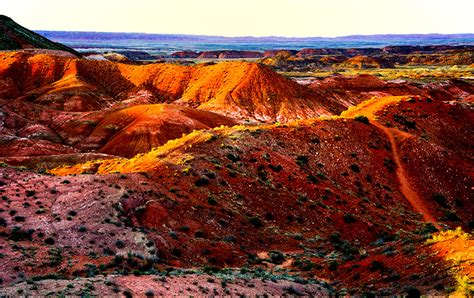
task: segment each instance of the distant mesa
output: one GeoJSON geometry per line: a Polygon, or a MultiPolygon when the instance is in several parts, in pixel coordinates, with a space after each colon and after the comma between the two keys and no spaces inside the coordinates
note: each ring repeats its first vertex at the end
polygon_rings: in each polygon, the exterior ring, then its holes
{"type": "Polygon", "coordinates": [[[395,67],[393,63],[388,60],[383,58],[363,56],[356,56],[346,60],[341,63],[336,65],[336,67],[349,68],[361,69],[378,68],[393,68],[395,67]]]}
{"type": "Polygon", "coordinates": [[[63,51],[68,52],[76,56],[80,56],[80,54],[71,48],[61,44],[52,41],[36,33],[21,26],[8,17],[0,14],[0,50],[9,50],[32,49],[41,49],[63,51]]]}
{"type": "Polygon", "coordinates": [[[420,64],[427,65],[469,65],[474,63],[474,51],[468,51],[466,52],[455,53],[445,54],[421,54],[415,55],[413,54],[407,55],[407,64],[412,65],[422,65],[420,64]]]}
{"type": "Polygon", "coordinates": [[[229,50],[223,50],[221,51],[205,51],[201,52],[187,51],[181,51],[173,53],[169,56],[172,58],[181,58],[196,59],[194,58],[203,59],[245,59],[260,58],[264,56],[261,52],[251,51],[229,50]]]}
{"type": "Polygon", "coordinates": [[[280,50],[268,50],[263,53],[263,56],[266,57],[273,57],[279,55],[292,56],[297,54],[299,52],[295,50],[278,49],[280,50]]]}
{"type": "Polygon", "coordinates": [[[192,51],[181,51],[173,53],[169,56],[172,58],[197,58],[199,57],[199,53],[192,51]]]}
{"type": "Polygon", "coordinates": [[[235,51],[210,51],[202,52],[198,58],[230,59],[235,58],[259,58],[263,57],[263,54],[259,52],[249,51],[237,51],[233,50],[235,51]]]}

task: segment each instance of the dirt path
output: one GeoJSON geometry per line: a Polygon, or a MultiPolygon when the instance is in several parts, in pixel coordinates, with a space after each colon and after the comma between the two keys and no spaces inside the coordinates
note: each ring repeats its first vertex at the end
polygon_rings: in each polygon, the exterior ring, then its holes
{"type": "Polygon", "coordinates": [[[385,107],[391,104],[395,104],[401,101],[411,98],[410,96],[389,96],[391,97],[378,98],[374,98],[366,101],[356,106],[350,108],[341,114],[340,118],[352,118],[356,116],[366,116],[372,124],[385,132],[390,142],[392,150],[394,161],[397,167],[396,173],[400,184],[400,191],[416,211],[422,214],[424,221],[433,223],[438,229],[439,226],[427,207],[410,184],[408,176],[402,164],[396,140],[402,138],[407,138],[412,136],[395,128],[389,128],[379,124],[376,120],[375,113],[381,110],[385,107]]]}
{"type": "Polygon", "coordinates": [[[426,206],[423,201],[418,195],[415,191],[410,185],[409,179],[401,162],[397,144],[396,143],[396,137],[402,137],[402,134],[397,133],[398,129],[388,128],[377,123],[373,124],[378,127],[384,131],[388,137],[391,145],[394,161],[397,166],[396,174],[398,179],[400,183],[400,191],[409,202],[416,211],[422,214],[424,220],[433,223],[438,229],[439,227],[435,219],[431,214],[429,210],[426,206]]]}

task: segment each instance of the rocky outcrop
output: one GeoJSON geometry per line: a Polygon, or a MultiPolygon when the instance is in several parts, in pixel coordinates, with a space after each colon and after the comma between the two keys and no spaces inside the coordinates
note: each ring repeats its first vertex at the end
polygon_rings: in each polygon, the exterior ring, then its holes
{"type": "Polygon", "coordinates": [[[9,50],[30,49],[34,48],[39,49],[44,49],[62,51],[68,52],[76,56],[80,56],[80,54],[74,50],[64,45],[52,41],[36,33],[21,26],[8,17],[0,14],[0,50],[9,50]]]}

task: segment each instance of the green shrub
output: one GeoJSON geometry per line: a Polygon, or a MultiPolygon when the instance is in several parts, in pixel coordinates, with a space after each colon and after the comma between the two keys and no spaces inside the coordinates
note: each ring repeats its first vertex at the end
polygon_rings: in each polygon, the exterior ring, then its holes
{"type": "Polygon", "coordinates": [[[355,217],[353,216],[355,215],[349,214],[345,214],[343,217],[344,222],[349,224],[352,223],[356,222],[357,221],[355,217]]]}
{"type": "Polygon", "coordinates": [[[368,270],[371,272],[380,271],[384,271],[385,269],[385,268],[384,264],[379,261],[375,260],[374,261],[373,260],[369,266],[368,265],[368,270]]]}
{"type": "Polygon", "coordinates": [[[36,191],[32,190],[27,190],[26,192],[26,196],[29,197],[31,197],[35,195],[36,193],[36,191]]]}
{"type": "Polygon", "coordinates": [[[217,206],[217,201],[212,197],[208,197],[207,201],[209,205],[215,206],[216,204],[217,206]]]}
{"type": "Polygon", "coordinates": [[[269,252],[270,262],[274,264],[282,264],[285,260],[285,256],[282,252],[275,250],[269,252]]]}
{"type": "Polygon", "coordinates": [[[12,230],[10,234],[9,239],[15,241],[30,240],[32,239],[32,235],[34,232],[34,230],[33,229],[25,230],[27,231],[21,229],[21,227],[15,226],[12,230]]]}
{"type": "Polygon", "coordinates": [[[357,121],[365,124],[369,124],[370,123],[369,119],[365,116],[361,115],[358,115],[354,117],[354,121],[355,120],[357,121]]]}
{"type": "Polygon", "coordinates": [[[308,165],[309,160],[308,156],[301,155],[296,157],[296,164],[302,167],[308,165]]]}
{"type": "Polygon", "coordinates": [[[263,223],[259,217],[258,216],[254,216],[254,217],[249,218],[249,222],[255,227],[258,228],[263,227],[263,223]]]}
{"type": "Polygon", "coordinates": [[[120,240],[116,240],[115,244],[117,248],[121,249],[124,248],[125,248],[125,242],[119,239],[120,240]]]}
{"type": "Polygon", "coordinates": [[[202,177],[198,178],[195,182],[195,186],[198,186],[199,187],[208,185],[210,182],[208,178],[205,177],[202,177]]]}
{"type": "Polygon", "coordinates": [[[352,164],[351,163],[350,168],[354,173],[360,173],[360,169],[358,165],[354,164],[352,164]]]}
{"type": "Polygon", "coordinates": [[[446,197],[441,193],[434,193],[432,197],[435,202],[442,207],[447,208],[448,208],[448,202],[446,197]]]}

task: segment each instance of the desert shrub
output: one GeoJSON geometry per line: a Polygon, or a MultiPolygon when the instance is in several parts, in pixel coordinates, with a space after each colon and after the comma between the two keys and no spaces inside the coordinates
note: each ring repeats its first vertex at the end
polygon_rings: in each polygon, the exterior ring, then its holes
{"type": "Polygon", "coordinates": [[[21,229],[21,227],[15,226],[11,231],[10,236],[9,234],[9,239],[13,241],[31,240],[32,239],[32,235],[34,232],[34,230],[33,229],[25,230],[27,231],[21,229]]]}
{"type": "Polygon", "coordinates": [[[282,252],[275,250],[273,250],[269,252],[270,262],[276,264],[282,264],[285,260],[285,256],[282,252]]]}
{"type": "Polygon", "coordinates": [[[473,230],[474,230],[474,220],[470,220],[468,223],[468,227],[473,230]]]}
{"type": "Polygon", "coordinates": [[[329,237],[329,241],[333,244],[337,244],[341,242],[340,234],[336,232],[336,233],[331,234],[329,237]]]}
{"type": "Polygon", "coordinates": [[[399,123],[403,125],[407,128],[412,129],[416,129],[416,122],[404,116],[405,115],[394,114],[393,117],[394,121],[399,123]]]}
{"type": "Polygon", "coordinates": [[[358,165],[354,164],[352,164],[351,163],[350,168],[354,173],[360,173],[360,169],[358,165]]]}
{"type": "Polygon", "coordinates": [[[203,176],[203,177],[198,178],[195,182],[195,186],[198,186],[199,187],[208,185],[210,183],[208,178],[203,176]]]}
{"type": "Polygon", "coordinates": [[[55,273],[51,273],[53,274],[49,274],[37,276],[32,276],[31,279],[33,281],[50,280],[62,280],[67,278],[63,275],[55,273]]]}
{"type": "Polygon", "coordinates": [[[379,261],[375,260],[374,261],[373,260],[369,266],[368,265],[368,270],[371,272],[380,271],[384,271],[385,269],[385,267],[383,263],[379,261]]]}
{"type": "Polygon", "coordinates": [[[275,172],[279,172],[283,170],[283,167],[280,165],[276,165],[276,166],[271,164],[267,166],[271,169],[271,170],[275,172]]]}
{"type": "Polygon", "coordinates": [[[237,155],[231,154],[233,153],[228,153],[226,157],[231,161],[234,162],[240,161],[241,160],[239,156],[237,155]]]}
{"type": "Polygon", "coordinates": [[[441,193],[437,193],[433,194],[432,198],[436,203],[442,207],[447,208],[448,208],[448,202],[446,197],[441,193]]]}
{"type": "Polygon", "coordinates": [[[48,254],[49,266],[53,267],[61,264],[63,259],[62,254],[62,252],[60,248],[52,247],[54,248],[52,248],[48,250],[48,254]]]}
{"type": "Polygon", "coordinates": [[[55,244],[55,240],[53,238],[49,237],[48,239],[47,237],[44,241],[45,244],[49,245],[53,245],[55,244]]]}
{"type": "Polygon", "coordinates": [[[296,164],[302,167],[308,165],[309,160],[308,156],[301,155],[296,157],[296,164]]]}
{"type": "Polygon", "coordinates": [[[258,228],[263,227],[263,222],[261,220],[258,216],[253,216],[255,217],[250,217],[249,219],[250,225],[251,223],[254,227],[258,228]]]}
{"type": "Polygon", "coordinates": [[[25,217],[21,216],[15,216],[14,219],[16,222],[25,222],[26,218],[25,220],[25,217]]]}
{"type": "Polygon", "coordinates": [[[171,252],[172,254],[173,255],[177,257],[181,257],[182,255],[182,254],[181,250],[177,248],[173,248],[171,252]]]}
{"type": "Polygon", "coordinates": [[[328,268],[329,270],[333,271],[337,270],[339,265],[337,261],[334,260],[330,262],[328,268]]]}
{"type": "Polygon", "coordinates": [[[27,190],[26,193],[25,193],[27,197],[31,197],[35,195],[36,193],[36,191],[32,190],[27,190]]]}
{"type": "Polygon", "coordinates": [[[208,197],[207,201],[209,205],[217,205],[217,201],[212,197],[208,197]]]}
{"type": "Polygon", "coordinates": [[[354,121],[355,120],[357,121],[365,124],[369,124],[370,123],[369,119],[365,116],[361,115],[358,115],[354,117],[354,121]]]}
{"type": "Polygon", "coordinates": [[[182,232],[187,232],[191,229],[187,226],[181,226],[178,230],[182,232]]]}
{"type": "Polygon", "coordinates": [[[460,220],[459,216],[454,212],[456,211],[449,210],[444,213],[444,218],[445,216],[446,220],[451,221],[460,221],[460,220]]]}
{"type": "Polygon", "coordinates": [[[343,218],[344,222],[349,224],[352,223],[356,222],[357,221],[353,214],[344,214],[343,218]]]}
{"type": "Polygon", "coordinates": [[[115,244],[117,248],[121,249],[125,247],[125,242],[119,239],[120,240],[116,240],[115,244]]]}
{"type": "Polygon", "coordinates": [[[306,175],[308,176],[306,177],[308,181],[309,182],[313,184],[317,184],[319,181],[317,177],[311,174],[308,174],[310,175],[306,175]]]}
{"type": "Polygon", "coordinates": [[[388,171],[392,173],[396,171],[395,170],[396,165],[394,161],[389,158],[385,158],[384,161],[384,165],[387,169],[388,171]]]}
{"type": "Polygon", "coordinates": [[[309,260],[304,260],[296,259],[293,264],[301,270],[304,271],[308,271],[312,270],[315,266],[315,265],[316,264],[309,260]]]}
{"type": "Polygon", "coordinates": [[[434,225],[433,223],[425,223],[421,229],[417,231],[417,234],[422,235],[428,235],[437,232],[438,230],[434,225]]]}
{"type": "Polygon", "coordinates": [[[406,292],[405,298],[412,298],[421,297],[421,292],[416,288],[412,286],[409,286],[405,288],[404,292],[406,292]]]}

